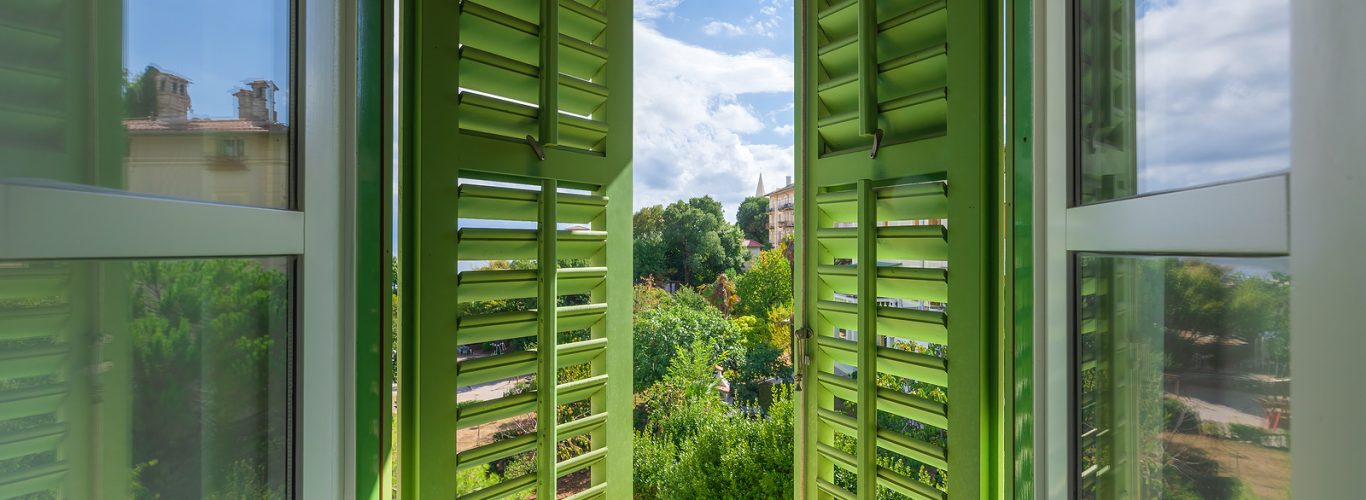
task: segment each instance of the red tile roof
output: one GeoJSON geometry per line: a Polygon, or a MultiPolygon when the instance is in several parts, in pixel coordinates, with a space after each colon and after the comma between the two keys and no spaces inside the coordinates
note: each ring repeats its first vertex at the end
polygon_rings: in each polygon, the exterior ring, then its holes
{"type": "Polygon", "coordinates": [[[246,132],[265,132],[273,130],[283,130],[287,127],[283,124],[260,124],[247,120],[230,119],[214,120],[193,120],[182,122],[166,121],[148,118],[140,119],[124,119],[124,127],[131,132],[208,132],[223,131],[246,132]]]}

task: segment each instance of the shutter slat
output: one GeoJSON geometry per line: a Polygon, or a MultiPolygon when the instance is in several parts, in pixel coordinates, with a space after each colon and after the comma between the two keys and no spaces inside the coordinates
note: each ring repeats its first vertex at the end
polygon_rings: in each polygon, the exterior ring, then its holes
{"type": "MultiPolygon", "coordinates": [[[[948,386],[947,365],[943,358],[885,347],[878,347],[877,352],[878,372],[946,387],[948,386]]],[[[854,342],[825,335],[818,335],[816,339],[817,345],[823,350],[823,354],[829,355],[834,361],[852,366],[857,366],[856,346],[854,342]]]]}
{"type": "MultiPolygon", "coordinates": [[[[882,335],[944,345],[948,344],[947,316],[944,312],[915,310],[887,307],[878,307],[877,327],[882,335]]],[[[818,301],[816,318],[822,328],[832,329],[837,328],[856,331],[858,326],[856,304],[828,301],[818,301]]]]}
{"type": "MultiPolygon", "coordinates": [[[[466,316],[459,317],[457,327],[457,342],[462,345],[515,339],[534,336],[537,322],[537,310],[528,310],[466,316]]],[[[572,331],[590,328],[605,318],[608,304],[602,303],[574,306],[562,306],[557,309],[559,332],[572,331]]]]}
{"type": "Polygon", "coordinates": [[[536,436],[533,432],[521,436],[495,441],[489,444],[457,454],[458,471],[471,467],[483,465],[536,449],[536,436]]]}
{"type": "Polygon", "coordinates": [[[459,500],[487,500],[510,497],[512,495],[534,487],[537,483],[537,475],[534,471],[522,476],[501,482],[461,496],[460,495],[459,500]]]}

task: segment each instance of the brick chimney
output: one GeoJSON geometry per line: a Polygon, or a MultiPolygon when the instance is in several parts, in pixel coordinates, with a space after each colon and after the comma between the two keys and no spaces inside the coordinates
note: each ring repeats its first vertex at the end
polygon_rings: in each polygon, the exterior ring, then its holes
{"type": "Polygon", "coordinates": [[[161,71],[155,68],[150,68],[151,80],[155,86],[155,118],[162,121],[174,121],[183,122],[188,120],[188,113],[191,103],[188,91],[189,80],[184,77],[171,73],[161,71]]]}
{"type": "Polygon", "coordinates": [[[268,80],[256,80],[249,83],[247,88],[241,89],[233,94],[238,100],[238,115],[239,119],[256,123],[278,123],[278,118],[275,109],[275,94],[278,88],[274,83],[268,80]]]}

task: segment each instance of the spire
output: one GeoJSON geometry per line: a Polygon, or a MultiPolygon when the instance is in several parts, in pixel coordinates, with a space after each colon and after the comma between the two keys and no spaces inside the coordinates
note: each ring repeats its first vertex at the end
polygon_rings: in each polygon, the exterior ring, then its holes
{"type": "Polygon", "coordinates": [[[766,192],[765,191],[762,177],[762,173],[760,173],[756,189],[755,197],[761,197],[765,196],[766,192]]]}

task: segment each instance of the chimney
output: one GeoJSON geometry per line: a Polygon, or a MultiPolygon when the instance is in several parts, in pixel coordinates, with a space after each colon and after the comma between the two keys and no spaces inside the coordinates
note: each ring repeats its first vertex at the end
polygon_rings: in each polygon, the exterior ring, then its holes
{"type": "Polygon", "coordinates": [[[172,73],[163,72],[155,68],[150,68],[151,80],[155,86],[155,118],[162,121],[174,121],[183,122],[188,120],[188,112],[191,103],[187,88],[190,80],[172,73]]]}
{"type": "Polygon", "coordinates": [[[273,82],[266,80],[257,80],[249,83],[247,88],[241,89],[233,94],[238,100],[238,116],[240,120],[249,121],[257,123],[278,123],[277,115],[275,109],[275,92],[279,89],[273,82]]]}
{"type": "Polygon", "coordinates": [[[793,184],[793,177],[789,175],[790,176],[785,176],[785,187],[793,184]]]}

